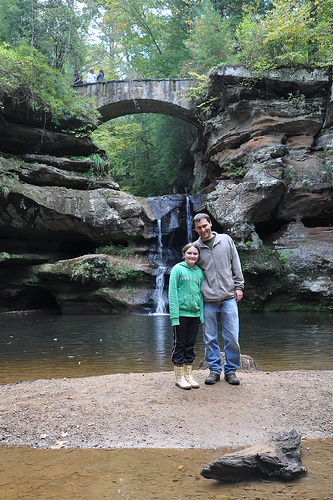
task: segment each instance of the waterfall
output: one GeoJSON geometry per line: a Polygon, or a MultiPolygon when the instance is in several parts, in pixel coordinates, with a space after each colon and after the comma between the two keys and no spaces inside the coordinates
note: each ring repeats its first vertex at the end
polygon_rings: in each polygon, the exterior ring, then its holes
{"type": "Polygon", "coordinates": [[[154,314],[159,315],[166,314],[168,302],[166,286],[169,270],[178,262],[182,260],[181,249],[185,244],[192,241],[193,237],[191,207],[193,213],[203,202],[195,196],[187,196],[183,194],[167,195],[157,197],[152,197],[148,198],[149,205],[153,215],[151,219],[153,222],[151,235],[152,239],[150,247],[150,258],[156,264],[155,277],[155,288],[152,293],[154,314]]]}
{"type": "Polygon", "coordinates": [[[188,196],[186,196],[186,220],[187,238],[187,242],[192,242],[193,236],[193,226],[191,212],[190,201],[190,197],[188,196]]]}
{"type": "Polygon", "coordinates": [[[155,298],[156,309],[155,310],[155,314],[159,315],[164,314],[166,314],[166,299],[164,296],[164,289],[165,277],[164,277],[166,270],[166,268],[162,266],[159,266],[156,277],[155,298]]]}
{"type": "Polygon", "coordinates": [[[163,259],[163,251],[162,232],[162,224],[161,219],[158,219],[157,222],[157,232],[158,244],[157,248],[159,264],[162,263],[163,259]]]}
{"type": "Polygon", "coordinates": [[[161,219],[157,219],[157,238],[158,244],[157,248],[158,260],[158,267],[156,275],[155,294],[155,314],[159,315],[166,314],[166,310],[167,300],[164,294],[165,274],[167,268],[163,264],[163,253],[162,230],[162,226],[161,219]]]}

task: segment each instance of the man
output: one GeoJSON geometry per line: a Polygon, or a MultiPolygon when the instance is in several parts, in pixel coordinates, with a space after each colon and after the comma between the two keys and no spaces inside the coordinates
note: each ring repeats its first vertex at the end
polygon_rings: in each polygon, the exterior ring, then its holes
{"type": "Polygon", "coordinates": [[[222,370],[221,365],[221,354],[218,339],[218,318],[221,319],[224,344],[225,359],[224,368],[224,379],[231,385],[240,385],[235,373],[240,364],[240,349],[238,341],[239,333],[239,320],[237,303],[243,298],[244,279],[238,254],[234,242],[228,235],[212,232],[212,223],[210,217],[204,213],[199,213],[193,218],[194,226],[200,238],[194,243],[201,249],[197,265],[203,269],[205,280],[202,287],[202,292],[204,299],[204,314],[203,337],[205,344],[205,360],[210,368],[210,373],[204,384],[212,385],[219,381],[222,370]]]}

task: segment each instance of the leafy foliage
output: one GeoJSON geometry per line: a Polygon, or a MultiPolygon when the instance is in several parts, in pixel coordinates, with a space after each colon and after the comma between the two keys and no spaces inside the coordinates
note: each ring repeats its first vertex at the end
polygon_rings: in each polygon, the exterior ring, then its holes
{"type": "Polygon", "coordinates": [[[232,54],[232,42],[229,21],[221,16],[213,7],[212,3],[206,0],[202,6],[200,14],[194,23],[193,29],[185,43],[189,50],[191,61],[188,65],[192,65],[194,71],[206,72],[219,64],[227,63],[231,58],[232,54]]]}
{"type": "Polygon", "coordinates": [[[235,28],[242,20],[244,11],[252,7],[256,7],[258,13],[262,14],[270,10],[271,6],[271,2],[266,0],[233,0],[232,2],[229,0],[211,0],[211,2],[217,12],[219,12],[222,18],[228,19],[233,32],[235,28]]]}
{"type": "Polygon", "coordinates": [[[232,49],[236,36],[236,50],[240,61],[255,69],[260,70],[281,65],[293,66],[301,64],[333,64],[333,0],[271,0],[185,0],[87,0],[80,2],[73,0],[0,0],[0,39],[12,48],[25,43],[45,56],[49,65],[73,76],[74,68],[80,68],[84,71],[91,67],[104,67],[106,78],[153,78],[186,75],[191,71],[203,73],[215,66],[227,62],[236,63],[236,55],[232,49]],[[89,30],[94,33],[89,40],[89,30]]]}
{"type": "Polygon", "coordinates": [[[222,170],[225,172],[226,177],[231,178],[239,178],[244,176],[245,172],[245,166],[241,165],[240,166],[236,166],[231,162],[226,162],[221,165],[222,170]]]}
{"type": "Polygon", "coordinates": [[[0,48],[0,103],[9,98],[18,106],[23,104],[36,112],[40,111],[47,118],[51,118],[54,123],[58,123],[65,117],[75,116],[84,118],[89,122],[95,122],[99,114],[89,106],[86,101],[77,95],[69,85],[65,77],[57,70],[50,67],[47,63],[45,57],[36,50],[26,45],[22,45],[14,50],[3,44],[0,48]]]}
{"type": "Polygon", "coordinates": [[[333,26],[333,0],[313,1],[303,0],[305,1],[272,0],[273,9],[263,14],[259,14],[256,6],[246,9],[244,18],[237,27],[236,36],[238,43],[239,61],[258,71],[280,66],[292,67],[318,63],[322,65],[332,64],[333,56],[332,44],[333,40],[332,30],[333,26]]]}
{"type": "Polygon", "coordinates": [[[188,98],[191,102],[198,103],[203,101],[206,95],[208,89],[209,79],[207,75],[205,74],[200,74],[193,72],[189,73],[192,79],[196,80],[196,85],[188,90],[188,98]]]}
{"type": "Polygon", "coordinates": [[[153,77],[173,77],[178,75],[182,63],[188,56],[188,52],[184,42],[187,38],[191,21],[194,20],[196,5],[201,2],[197,0],[169,0],[165,1],[159,0],[99,0],[104,8],[104,12],[102,28],[112,50],[113,56],[117,61],[123,75],[128,78],[153,77]]]}
{"type": "Polygon", "coordinates": [[[189,154],[189,149],[194,132],[191,126],[180,120],[161,115],[147,114],[149,115],[135,115],[116,119],[101,126],[93,134],[94,142],[99,146],[104,148],[108,156],[110,165],[109,171],[116,181],[120,183],[123,189],[139,196],[153,196],[172,192],[176,189],[184,190],[188,185],[189,181],[184,168],[183,179],[180,173],[187,161],[189,154]]]}
{"type": "Polygon", "coordinates": [[[62,70],[66,62],[71,62],[76,65],[82,59],[83,47],[90,20],[85,9],[79,6],[76,0],[0,0],[0,40],[8,44],[12,47],[25,43],[41,52],[47,58],[47,62],[54,68],[62,70]]]}
{"type": "Polygon", "coordinates": [[[129,258],[133,257],[137,258],[136,251],[136,250],[132,245],[125,247],[121,245],[116,245],[110,244],[100,247],[96,248],[95,251],[96,254],[101,254],[101,253],[110,255],[114,255],[119,256],[123,258],[129,258]]]}
{"type": "Polygon", "coordinates": [[[97,154],[94,154],[90,156],[90,160],[92,161],[92,173],[96,176],[102,176],[108,173],[108,168],[104,158],[97,154]]]}

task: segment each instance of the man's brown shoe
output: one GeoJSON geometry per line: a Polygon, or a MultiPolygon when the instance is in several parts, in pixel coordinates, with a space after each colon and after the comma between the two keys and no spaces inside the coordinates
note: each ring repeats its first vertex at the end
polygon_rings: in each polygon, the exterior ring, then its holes
{"type": "Polygon", "coordinates": [[[220,376],[219,374],[214,372],[210,372],[209,376],[205,379],[205,384],[209,385],[213,385],[214,384],[218,381],[220,381],[220,376]]]}
{"type": "Polygon", "coordinates": [[[239,379],[236,377],[235,373],[231,373],[229,374],[225,374],[224,377],[225,381],[232,385],[239,385],[240,383],[239,379]]]}

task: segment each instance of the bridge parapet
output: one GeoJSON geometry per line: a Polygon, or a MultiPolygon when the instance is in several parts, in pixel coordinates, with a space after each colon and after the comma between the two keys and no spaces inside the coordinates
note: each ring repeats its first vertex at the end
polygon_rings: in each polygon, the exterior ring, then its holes
{"type": "Polygon", "coordinates": [[[189,91],[197,85],[197,81],[190,79],[145,79],[143,80],[131,80],[109,81],[93,84],[87,84],[76,87],[77,92],[87,97],[93,98],[96,107],[101,113],[103,122],[107,121],[118,116],[122,116],[127,114],[144,113],[160,113],[169,115],[180,118],[193,124],[201,129],[201,125],[196,115],[195,105],[189,100],[189,91]]]}

